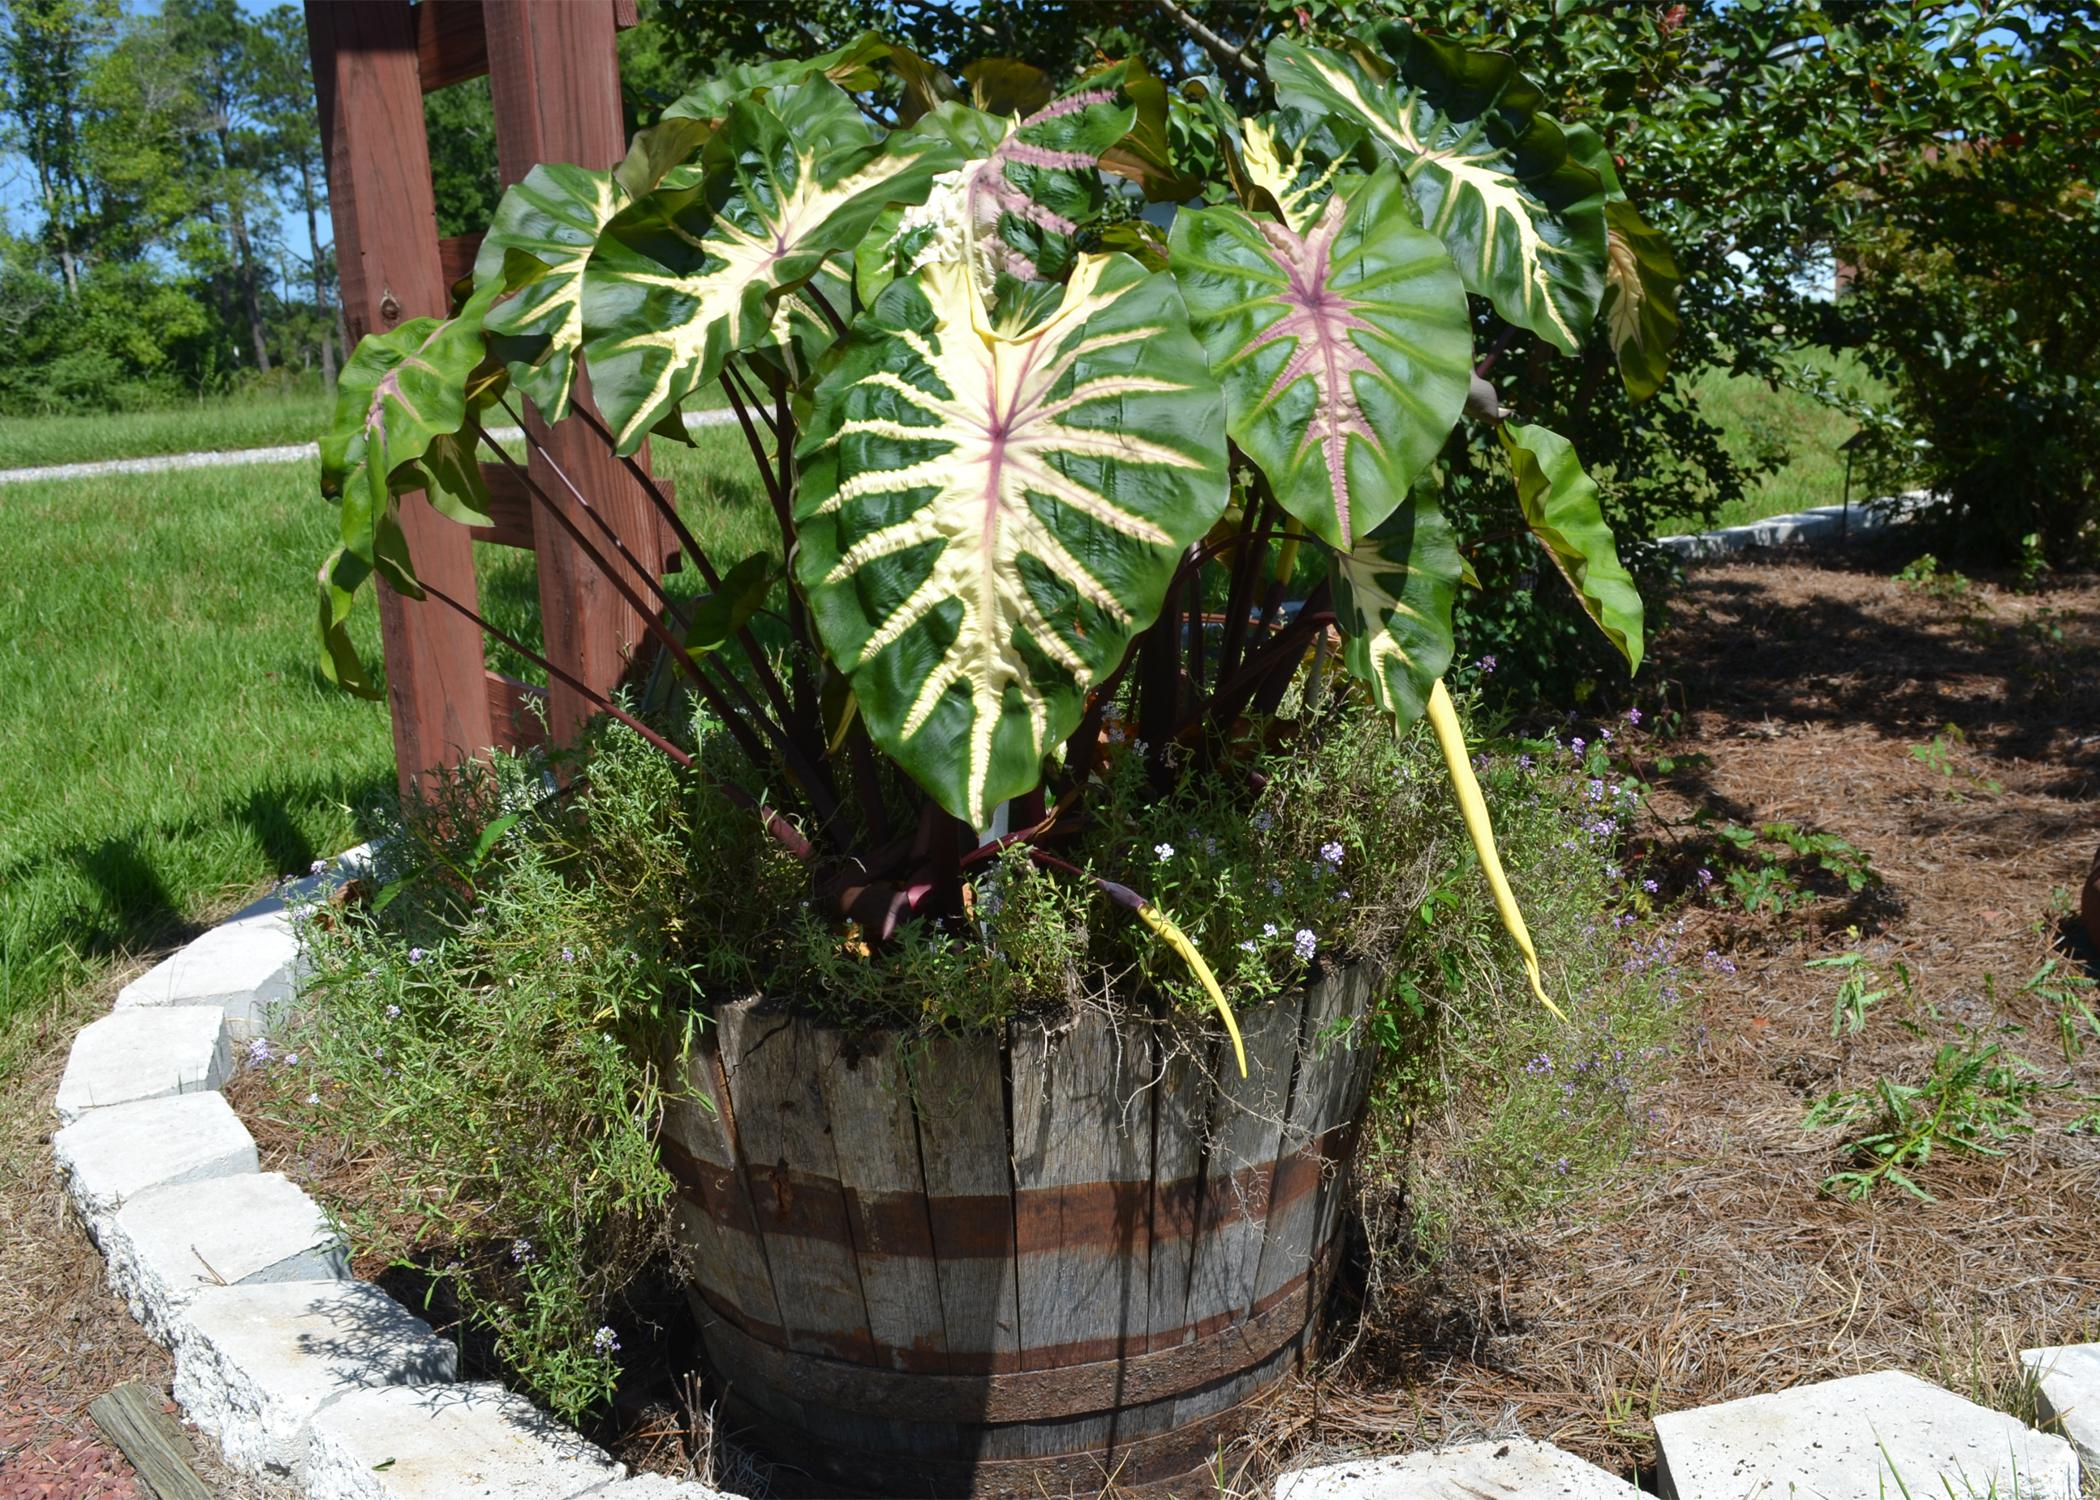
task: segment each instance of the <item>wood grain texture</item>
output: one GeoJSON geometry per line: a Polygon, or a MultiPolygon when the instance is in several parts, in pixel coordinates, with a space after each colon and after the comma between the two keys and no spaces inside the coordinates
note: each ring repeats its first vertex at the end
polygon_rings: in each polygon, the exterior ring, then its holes
{"type": "Polygon", "coordinates": [[[1164,1034],[1154,1042],[1160,1081],[1151,1093],[1154,1162],[1150,1233],[1147,1350],[1157,1350],[1194,1340],[1188,1324],[1188,1297],[1197,1237],[1199,1193],[1180,1189],[1180,1184],[1202,1184],[1213,1091],[1210,1081],[1220,1064],[1221,1044],[1191,1037],[1176,1045],[1164,1034]]]}
{"type": "Polygon", "coordinates": [[[179,1424],[164,1410],[162,1393],[137,1380],[119,1386],[90,1403],[88,1415],[129,1460],[146,1490],[157,1500],[213,1500],[213,1493],[198,1477],[188,1461],[193,1451],[179,1424]]]}
{"type": "Polygon", "coordinates": [[[1052,1348],[1087,1351],[1070,1362],[1113,1356],[1133,1346],[1142,1353],[1149,1322],[1152,1050],[1147,1032],[1087,1020],[1055,1036],[1034,1022],[1015,1022],[1010,1036],[1014,1178],[1017,1197],[1016,1250],[1023,1368],[1040,1368],[1053,1361],[1052,1348]]]}
{"type": "Polygon", "coordinates": [[[848,1045],[840,1032],[818,1032],[819,1080],[829,1120],[844,1123],[834,1128],[833,1141],[870,1333],[884,1364],[930,1371],[947,1370],[947,1350],[940,1289],[908,1075],[895,1033],[879,1033],[858,1047],[848,1045]]]}
{"type": "MultiPolygon", "coordinates": [[[[444,316],[449,309],[437,247],[435,209],[418,71],[416,21],[406,0],[348,0],[330,5],[309,0],[306,11],[345,321],[351,341],[420,316],[444,316]]],[[[488,710],[483,643],[477,626],[437,602],[410,600],[376,583],[398,776],[404,796],[423,770],[481,755],[497,740],[488,710]]],[[[467,531],[437,514],[419,492],[401,497],[400,522],[419,575],[472,609],[478,597],[467,531]]]]}
{"type": "MultiPolygon", "coordinates": [[[[482,0],[501,179],[509,186],[542,162],[564,162],[600,169],[616,165],[625,153],[612,0],[565,0],[557,5],[528,0],[482,0]]],[[[644,635],[642,620],[602,568],[587,557],[540,507],[534,505],[531,522],[536,540],[542,632],[547,657],[601,694],[618,685],[644,635]]],[[[653,597],[638,568],[621,561],[576,500],[579,491],[641,564],[654,568],[661,553],[660,524],[644,490],[593,431],[578,421],[548,426],[534,409],[522,413],[533,446],[526,463],[532,478],[645,602],[653,597]]],[[[588,698],[559,682],[550,685],[550,734],[567,744],[594,711],[588,698]]],[[[579,372],[574,400],[589,405],[588,379],[579,372]]]]}
{"type": "Polygon", "coordinates": [[[802,1352],[865,1360],[871,1352],[868,1314],[853,1251],[851,1231],[822,1084],[824,1031],[745,1000],[718,1009],[718,1030],[739,1159],[752,1186],[752,1202],[789,1348],[802,1352]]]}
{"type": "Polygon", "coordinates": [[[483,76],[489,72],[489,58],[484,32],[481,0],[422,0],[413,7],[420,86],[425,93],[483,76]]]}
{"type": "Polygon", "coordinates": [[[962,1039],[935,1037],[914,1048],[910,1057],[911,1088],[918,1125],[926,1191],[938,1201],[1007,1206],[1005,1239],[974,1233],[955,1216],[929,1211],[949,1371],[964,1374],[1018,1368],[1020,1328],[1012,1231],[1010,1140],[1001,1044],[989,1038],[962,1039]]]}
{"type": "MultiPolygon", "coordinates": [[[[667,1097],[660,1147],[668,1169],[679,1184],[681,1201],[696,1208],[705,1221],[703,1238],[687,1241],[687,1249],[700,1259],[702,1285],[711,1296],[727,1303],[750,1326],[778,1331],[784,1327],[747,1183],[738,1161],[723,1082],[717,1035],[710,1027],[696,1037],[692,1050],[673,1072],[687,1087],[667,1097]]],[[[696,1306],[704,1323],[709,1312],[696,1306]]]]}
{"type": "Polygon", "coordinates": [[[1350,1109],[1349,1093],[1356,1075],[1352,1024],[1363,1008],[1370,977],[1360,965],[1329,974],[1308,989],[1289,1113],[1281,1139],[1265,1239],[1252,1295],[1257,1306],[1300,1273],[1312,1255],[1323,1186],[1339,1167],[1329,1153],[1350,1109]]]}

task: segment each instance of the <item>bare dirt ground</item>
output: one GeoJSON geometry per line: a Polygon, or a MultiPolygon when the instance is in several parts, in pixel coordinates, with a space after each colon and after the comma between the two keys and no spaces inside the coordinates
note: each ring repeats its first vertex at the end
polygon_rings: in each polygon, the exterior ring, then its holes
{"type": "MultiPolygon", "coordinates": [[[[125,1459],[105,1441],[86,1413],[90,1402],[118,1384],[140,1379],[165,1393],[172,1376],[171,1358],[146,1337],[105,1283],[103,1260],[69,1208],[53,1172],[48,1141],[54,1122],[50,1105],[74,1030],[103,1006],[94,1005],[51,1019],[0,1088],[0,1500],[150,1500],[125,1459]]],[[[199,1439],[191,1461],[199,1476],[224,1500],[289,1500],[289,1491],[235,1474],[221,1463],[211,1442],[199,1439]]]]}
{"type": "Polygon", "coordinates": [[[1890,577],[1911,554],[1881,550],[1806,562],[1768,558],[1698,572],[1661,647],[1668,702],[1684,714],[1674,741],[1644,747],[1695,764],[1658,784],[1649,868],[1683,891],[1716,856],[1710,836],[1683,825],[1699,807],[1746,826],[1777,820],[1840,836],[1866,853],[1883,884],[1774,917],[1692,898],[1684,946],[1714,950],[1680,1069],[1658,1098],[1651,1138],[1610,1200],[1512,1238],[1474,1235],[1444,1264],[1403,1269],[1345,1363],[1273,1413],[1262,1440],[1271,1452],[1373,1442],[1384,1449],[1524,1431],[1629,1475],[1652,1470],[1654,1414],[1878,1368],[1903,1368],[2005,1409],[2032,1411],[2017,1369],[2018,1348],[2100,1339],[2100,1139],[2066,1130],[2100,1095],[2100,1034],[2067,1061],[2057,1026],[2064,1004],[2022,987],[2054,956],[2062,974],[2093,969],[2094,947],[2069,917],[2100,841],[2100,578],[2060,579],[2033,596],[1982,583],[1940,595],[1890,577]],[[1883,1079],[1921,1081],[1943,1042],[2001,1043],[2036,1069],[2032,1132],[2001,1142],[2001,1157],[1940,1150],[1916,1176],[1932,1203],[1885,1185],[1860,1204],[1818,1192],[1825,1177],[1855,1163],[1841,1131],[1802,1128],[1816,1098],[1883,1079]],[[1831,1035],[1839,972],[1804,965],[1851,950],[1884,974],[1906,965],[1915,991],[1875,1003],[1859,1035],[1831,1035]]]}

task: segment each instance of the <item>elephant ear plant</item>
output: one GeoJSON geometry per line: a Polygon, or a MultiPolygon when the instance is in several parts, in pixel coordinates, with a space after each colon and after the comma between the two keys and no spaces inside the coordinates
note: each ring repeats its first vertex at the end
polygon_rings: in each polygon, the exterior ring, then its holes
{"type": "MultiPolygon", "coordinates": [[[[1675,329],[1673,267],[1592,132],[1558,125],[1513,62],[1388,25],[1324,46],[1278,41],[1267,58],[1273,110],[1242,118],[1200,79],[1170,91],[1135,63],[1104,68],[1062,93],[1018,64],[997,73],[1018,103],[965,93],[927,62],[870,36],[828,57],[737,70],[675,104],[613,171],[542,165],[506,194],[449,320],[422,319],[365,340],[345,371],[322,484],[340,503],[342,542],[319,572],[326,669],[345,688],[371,693],[343,622],[364,580],[465,610],[416,575],[398,519],[399,496],[418,489],[457,522],[485,521],[484,445],[644,615],[652,641],[743,752],[725,787],[806,862],[815,907],[878,949],[904,920],[961,918],[965,877],[1010,845],[1068,876],[1104,747],[1130,727],[1158,792],[1197,772],[1230,776],[1251,747],[1314,734],[1345,697],[1320,682],[1331,648],[1378,712],[1431,720],[1484,871],[1541,1001],[1538,961],[1507,887],[1443,676],[1453,657],[1452,604],[1469,571],[1439,504],[1438,459],[1450,443],[1489,442],[1508,456],[1511,509],[1630,664],[1641,657],[1641,606],[1574,452],[1562,435],[1509,420],[1484,375],[1519,331],[1571,353],[1601,318],[1635,399],[1656,389],[1675,329]],[[710,591],[677,604],[572,484],[558,502],[485,435],[485,420],[514,416],[513,387],[550,419],[586,422],[623,456],[651,435],[682,440],[681,408],[704,390],[727,395],[781,530],[778,552],[716,560],[629,458],[710,591]],[[903,90],[892,124],[854,100],[886,71],[903,90]]],[[[1191,943],[1138,892],[1101,885],[1184,957],[1231,1026],[1223,995],[1191,943]]],[[[676,759],[692,757],[622,701],[591,697],[676,759]]]]}

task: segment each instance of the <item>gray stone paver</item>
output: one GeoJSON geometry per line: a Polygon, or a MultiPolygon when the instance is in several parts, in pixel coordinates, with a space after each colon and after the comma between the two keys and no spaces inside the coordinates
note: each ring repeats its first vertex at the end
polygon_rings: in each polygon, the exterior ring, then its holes
{"type": "Polygon", "coordinates": [[[2020,1356],[2023,1366],[2037,1375],[2040,1413],[2044,1420],[2057,1424],[2076,1449],[2088,1480],[2100,1486],[2100,1343],[2023,1349],[2020,1356]]]}
{"type": "Polygon", "coordinates": [[[456,1350],[380,1289],[362,1281],[296,1283],[286,1282],[211,1289],[199,1295],[188,1310],[189,1327],[178,1349],[173,1392],[190,1422],[218,1441],[229,1462],[245,1472],[299,1473],[304,1467],[314,1415],[356,1390],[390,1384],[442,1385],[456,1373],[456,1350]]]}
{"type": "Polygon", "coordinates": [[[158,1186],[257,1172],[256,1143],[218,1092],[204,1092],[94,1110],[76,1123],[57,1131],[52,1138],[53,1155],[73,1202],[101,1241],[101,1221],[136,1194],[158,1186]]]}
{"type": "Polygon", "coordinates": [[[523,1399],[491,1383],[453,1386],[394,1386],[350,1393],[320,1410],[313,1419],[305,1473],[312,1500],[572,1500],[624,1476],[624,1469],[573,1431],[545,1417],[523,1399]]]}
{"type": "Polygon", "coordinates": [[[224,1015],[210,1008],[144,1009],[116,1012],[89,1023],[77,1035],[55,1099],[60,1124],[70,1125],[92,1110],[220,1087],[232,1068],[232,1047],[224,1015]]]}
{"type": "Polygon", "coordinates": [[[1790,1496],[1866,1500],[1881,1496],[1965,1496],[2026,1497],[2074,1500],[2078,1492],[2077,1462],[2070,1444],[1905,1373],[1887,1371],[1806,1385],[1656,1418],[1661,1494],[1680,1500],[1775,1500],[1790,1496]]]}
{"type": "Polygon", "coordinates": [[[1637,1500],[1641,1492],[1623,1480],[1552,1445],[1532,1440],[1515,1439],[1480,1442],[1387,1458],[1354,1460],[1304,1469],[1282,1476],[1275,1485],[1275,1500],[1501,1500],[1522,1496],[1529,1500],[1637,1500]]]}
{"type": "Polygon", "coordinates": [[[236,1175],[154,1188],[139,1192],[107,1220],[102,1240],[111,1282],[149,1334],[165,1344],[178,1344],[185,1327],[183,1310],[204,1288],[266,1282],[339,1280],[349,1275],[347,1253],[319,1205],[280,1173],[236,1175]]]}

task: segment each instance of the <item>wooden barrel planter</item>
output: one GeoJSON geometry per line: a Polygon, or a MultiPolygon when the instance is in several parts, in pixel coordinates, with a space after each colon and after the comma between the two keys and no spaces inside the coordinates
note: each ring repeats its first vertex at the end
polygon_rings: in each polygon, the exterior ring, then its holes
{"type": "Polygon", "coordinates": [[[1087,1014],[1056,1035],[1019,1020],[1004,1035],[901,1043],[895,1034],[854,1035],[755,1001],[727,1006],[688,1062],[692,1097],[672,1106],[664,1132],[696,1313],[729,1416],[824,1493],[959,1497],[1097,1493],[1111,1476],[1120,1488],[1153,1487],[1200,1471],[1301,1357],[1330,1274],[1348,1163],[1373,1061],[1362,1018],[1373,986],[1369,970],[1352,966],[1243,1017],[1248,1072],[1242,1080],[1223,1047],[1152,1022],[1087,1014]]]}

